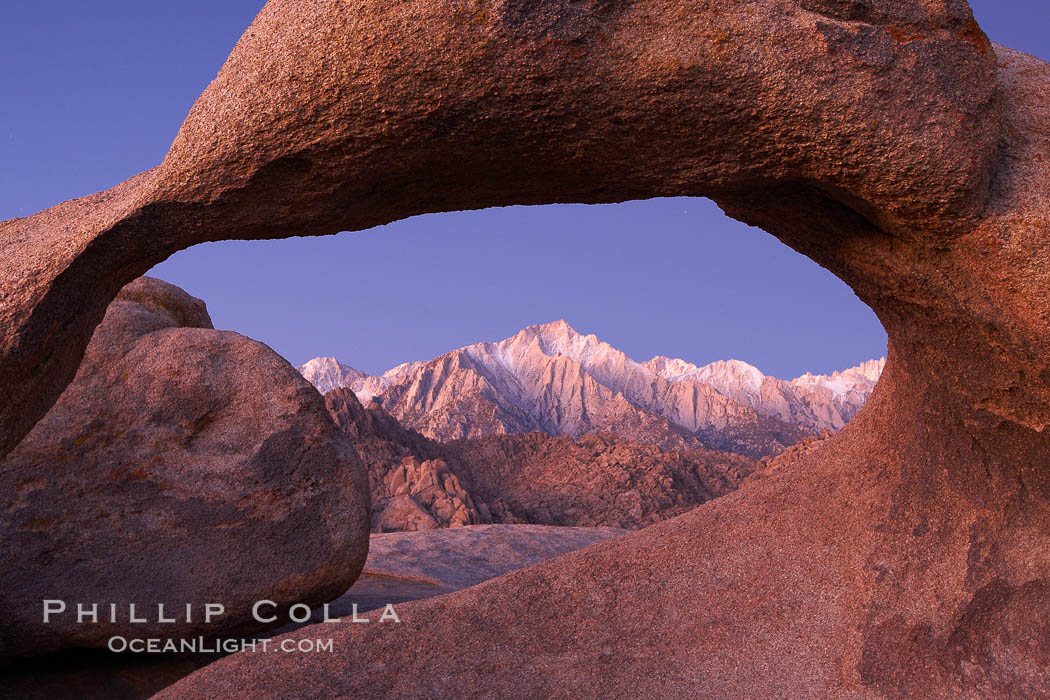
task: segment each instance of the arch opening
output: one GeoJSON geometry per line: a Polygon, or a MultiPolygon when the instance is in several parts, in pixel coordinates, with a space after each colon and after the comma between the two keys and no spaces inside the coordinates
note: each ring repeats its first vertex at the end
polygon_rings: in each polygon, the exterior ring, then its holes
{"type": "Polygon", "coordinates": [[[750,474],[797,442],[825,439],[845,426],[870,397],[885,362],[885,335],[874,315],[840,280],[762,231],[729,219],[708,199],[666,198],[607,205],[520,206],[416,217],[366,231],[332,237],[210,244],[181,252],[149,273],[179,284],[206,300],[216,323],[264,341],[292,362],[326,396],[335,420],[356,439],[373,475],[373,530],[387,531],[449,525],[452,513],[446,503],[395,502],[401,513],[382,516],[399,490],[433,476],[419,465],[439,459],[483,508],[470,510],[470,522],[522,522],[542,525],[640,527],[675,515],[739,487],[750,474]],[[586,468],[616,451],[632,476],[622,483],[596,482],[568,468],[556,479],[557,461],[540,454],[556,452],[564,464],[586,468]],[[517,487],[507,486],[516,459],[522,463],[517,487]],[[595,503],[571,509],[566,503],[586,497],[595,503]],[[433,442],[419,448],[407,432],[433,442]]]}

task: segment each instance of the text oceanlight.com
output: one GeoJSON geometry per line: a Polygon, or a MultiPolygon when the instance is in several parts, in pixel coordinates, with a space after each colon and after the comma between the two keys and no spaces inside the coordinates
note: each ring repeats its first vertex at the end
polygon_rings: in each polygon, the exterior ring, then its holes
{"type": "Polygon", "coordinates": [[[108,646],[110,651],[118,653],[128,652],[135,653],[219,653],[256,652],[307,653],[326,652],[330,653],[334,651],[334,639],[325,639],[226,639],[218,640],[201,637],[190,639],[128,638],[121,636],[114,636],[109,639],[108,646]]]}

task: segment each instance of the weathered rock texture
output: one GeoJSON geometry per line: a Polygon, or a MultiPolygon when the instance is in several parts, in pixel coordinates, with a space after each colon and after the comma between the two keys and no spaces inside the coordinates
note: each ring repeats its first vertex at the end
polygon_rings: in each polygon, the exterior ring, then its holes
{"type": "Polygon", "coordinates": [[[702,449],[671,451],[629,441],[610,434],[588,434],[576,439],[537,432],[457,440],[446,443],[434,442],[401,425],[374,400],[364,408],[350,389],[336,389],[325,396],[326,404],[337,425],[352,438],[368,470],[373,504],[372,529],[377,532],[410,531],[488,523],[523,523],[543,525],[638,528],[673,517],[738,488],[759,465],[754,459],[702,449]]]}
{"type": "Polygon", "coordinates": [[[757,466],[755,461],[741,456],[704,450],[671,451],[627,441],[610,434],[585,435],[576,440],[536,432],[520,435],[501,435],[449,443],[450,462],[483,514],[493,522],[575,526],[599,526],[637,529],[681,514],[702,504],[736,490],[757,466]]]}
{"type": "Polygon", "coordinates": [[[369,498],[364,470],[349,439],[333,425],[319,396],[286,361],[262,344],[231,332],[214,331],[203,302],[162,281],[141,277],[122,291],[95,333],[76,378],[46,416],[0,466],[0,655],[40,653],[60,648],[104,646],[111,635],[180,637],[221,636],[260,629],[249,613],[255,600],[320,603],[338,596],[350,586],[363,565],[367,551],[369,498]],[[43,599],[64,600],[68,609],[42,625],[43,599]],[[77,604],[97,605],[97,624],[77,622],[77,604]],[[205,602],[225,605],[226,615],[204,624],[205,602]],[[158,623],[158,603],[175,623],[158,623]],[[131,603],[145,623],[129,623],[131,603]],[[117,604],[117,623],[110,622],[110,604],[117,604]],[[193,604],[192,621],[186,622],[185,605],[193,604]]]}
{"type": "Polygon", "coordinates": [[[407,458],[384,478],[383,487],[389,497],[373,515],[373,529],[383,532],[403,530],[426,530],[442,527],[458,527],[492,521],[483,518],[476,508],[471,497],[463,488],[455,474],[450,471],[447,462],[437,459],[420,462],[413,458],[407,458]]]}
{"type": "Polygon", "coordinates": [[[1050,133],[1050,67],[1035,59],[989,45],[963,0],[767,0],[763,2],[561,1],[298,3],[268,3],[189,116],[162,165],[112,190],[0,226],[0,411],[4,450],[19,442],[70,381],[93,328],[121,286],[175,249],[208,239],[269,237],[362,228],[419,212],[514,203],[615,201],[657,195],[707,195],[733,217],[763,227],[844,279],[877,313],[889,335],[888,365],[870,402],[847,427],[801,463],[676,519],[447,596],[403,606],[401,625],[357,625],[334,632],[338,654],[234,655],[172,687],[168,696],[470,695],[541,696],[649,695],[684,696],[1000,695],[1050,693],[1050,431],[1050,133]]]}
{"type": "MultiPolygon", "coordinates": [[[[329,616],[351,618],[355,609],[360,613],[398,603],[446,594],[592,544],[627,533],[613,528],[582,528],[529,525],[480,525],[424,532],[375,534],[371,537],[365,570],[348,591],[328,605],[329,616]]],[[[0,694],[6,700],[144,700],[199,668],[220,658],[222,654],[199,654],[190,656],[154,655],[117,655],[98,650],[54,654],[28,659],[0,659],[0,676],[5,684],[0,694]]],[[[323,622],[323,610],[313,612],[313,622],[323,622]]],[[[303,625],[291,622],[280,630],[300,629],[303,625]]]]}
{"type": "Polygon", "coordinates": [[[367,470],[372,504],[372,530],[376,532],[414,531],[492,522],[485,511],[478,511],[469,493],[464,489],[444,458],[449,453],[443,446],[403,426],[374,402],[364,408],[350,389],[337,389],[325,395],[325,404],[337,426],[350,437],[367,470]]]}

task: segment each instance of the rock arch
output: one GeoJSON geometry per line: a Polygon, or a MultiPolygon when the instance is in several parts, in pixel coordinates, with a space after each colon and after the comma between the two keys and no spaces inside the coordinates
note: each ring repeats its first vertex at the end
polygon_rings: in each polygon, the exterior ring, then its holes
{"type": "MultiPolygon", "coordinates": [[[[622,689],[705,694],[995,692],[1014,687],[1050,690],[1048,500],[1050,496],[1050,267],[1044,262],[1050,236],[1050,68],[1035,59],[990,45],[962,0],[766,0],[761,2],[592,0],[303,3],[272,0],[242,38],[219,75],[194,106],[163,164],[111,190],[1,225],[0,453],[15,445],[70,381],[91,332],[119,287],[174,251],[207,240],[335,233],[423,212],[517,203],[606,202],[659,195],[709,195],[730,215],[764,228],[840,276],[876,311],[889,335],[889,364],[873,400],[846,430],[795,469],[670,522],[443,599],[406,606],[401,627],[340,631],[340,655],[306,660],[318,692],[371,689],[433,693],[588,694],[622,689]]],[[[235,689],[249,676],[279,687],[295,660],[237,655],[187,679],[179,689],[235,689]]]]}

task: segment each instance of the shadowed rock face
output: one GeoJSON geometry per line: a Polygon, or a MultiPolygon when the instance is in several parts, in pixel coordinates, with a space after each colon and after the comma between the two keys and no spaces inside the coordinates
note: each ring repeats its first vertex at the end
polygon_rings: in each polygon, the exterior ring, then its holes
{"type": "Polygon", "coordinates": [[[0,401],[4,449],[15,445],[69,382],[93,327],[120,286],[173,251],[204,239],[271,237],[362,228],[423,211],[559,201],[604,202],[659,195],[708,195],[730,215],[764,228],[840,276],[877,312],[889,335],[888,366],[869,404],[844,430],[798,463],[684,516],[446,597],[403,606],[401,625],[357,625],[335,631],[337,655],[234,655],[178,684],[171,695],[346,694],[591,696],[629,688],[638,695],[989,695],[1050,690],[1050,600],[1050,346],[1050,133],[1050,68],[1035,59],[990,46],[962,0],[767,0],[763,2],[504,2],[269,3],[236,47],[222,72],[194,107],[163,164],[110,191],[0,225],[0,401]]]}
{"type": "Polygon", "coordinates": [[[0,608],[0,655],[25,655],[72,647],[104,647],[111,636],[220,636],[265,628],[250,617],[255,600],[320,603],[340,595],[355,580],[367,553],[369,499],[366,475],[353,446],[329,419],[323,401],[289,364],[264,345],[234,333],[213,330],[203,302],[155,278],[140,278],[123,289],[96,331],[75,381],[25,440],[0,463],[0,608]],[[66,610],[42,625],[44,598],[66,601],[66,610]],[[77,603],[97,607],[97,624],[77,622],[77,603]],[[227,613],[205,625],[205,603],[223,604],[227,613]],[[129,604],[148,622],[131,624],[129,604]],[[158,622],[160,602],[172,623],[158,622]],[[111,604],[117,605],[117,622],[110,622],[111,604]],[[186,604],[195,606],[187,622],[186,604]]]}

